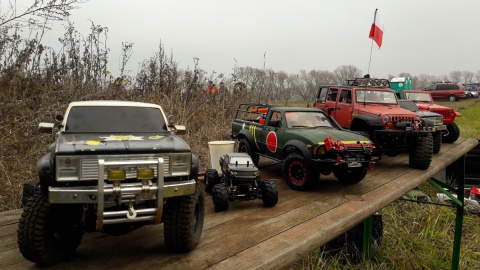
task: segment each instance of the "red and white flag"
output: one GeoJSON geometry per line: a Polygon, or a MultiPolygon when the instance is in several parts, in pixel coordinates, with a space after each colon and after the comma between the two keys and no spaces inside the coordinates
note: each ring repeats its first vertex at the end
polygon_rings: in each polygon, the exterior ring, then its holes
{"type": "Polygon", "coordinates": [[[370,29],[369,38],[370,38],[374,41],[375,41],[379,48],[381,47],[382,43],[383,36],[384,30],[384,26],[383,21],[378,12],[378,9],[375,10],[374,21],[370,29]]]}

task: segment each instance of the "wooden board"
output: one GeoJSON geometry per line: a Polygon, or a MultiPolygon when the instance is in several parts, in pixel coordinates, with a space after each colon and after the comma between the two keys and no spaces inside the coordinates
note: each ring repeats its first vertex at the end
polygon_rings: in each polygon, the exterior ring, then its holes
{"type": "MultiPolygon", "coordinates": [[[[110,236],[100,233],[90,233],[85,235],[74,257],[58,265],[52,269],[74,269],[83,268],[106,269],[129,269],[133,268],[150,269],[277,269],[287,267],[397,199],[464,155],[478,144],[477,140],[460,138],[455,144],[443,144],[441,152],[435,155],[429,170],[415,170],[408,167],[408,155],[404,154],[393,158],[383,157],[374,170],[368,172],[366,179],[355,185],[341,185],[331,176],[321,176],[320,184],[309,192],[291,191],[284,182],[281,172],[281,165],[262,158],[260,162],[262,179],[273,179],[279,188],[279,203],[273,208],[264,208],[261,200],[232,202],[228,211],[220,213],[214,213],[211,197],[207,196],[205,224],[201,242],[194,251],[184,254],[173,254],[166,251],[163,235],[163,225],[147,226],[123,236],[110,236]]],[[[0,269],[23,269],[36,268],[35,264],[25,260],[19,252],[16,242],[16,230],[21,209],[0,213],[0,269]]]]}

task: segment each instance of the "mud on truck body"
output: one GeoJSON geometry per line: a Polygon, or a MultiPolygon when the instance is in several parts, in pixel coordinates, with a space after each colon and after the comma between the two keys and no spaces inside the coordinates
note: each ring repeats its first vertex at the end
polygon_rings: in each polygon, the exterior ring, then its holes
{"type": "Polygon", "coordinates": [[[346,85],[332,85],[320,86],[317,92],[314,106],[323,110],[337,121],[343,128],[358,132],[370,138],[375,145],[375,155],[383,155],[394,156],[405,151],[409,153],[409,164],[411,168],[426,169],[430,166],[433,153],[433,143],[432,130],[434,126],[433,122],[427,119],[423,119],[416,114],[408,110],[400,108],[395,92],[389,88],[389,81],[384,79],[362,78],[348,80],[346,85]]]}
{"type": "Polygon", "coordinates": [[[461,117],[461,114],[448,107],[440,105],[434,103],[433,99],[428,91],[418,90],[403,90],[402,95],[403,99],[412,100],[416,103],[420,110],[432,112],[441,114],[443,117],[443,122],[446,126],[448,130],[443,131],[442,142],[449,143],[453,143],[459,138],[460,134],[460,129],[456,123],[454,122],[456,117],[461,117]]]}
{"type": "Polygon", "coordinates": [[[247,152],[257,166],[260,155],[283,163],[283,174],[286,182],[291,189],[300,190],[308,190],[318,183],[320,174],[327,175],[333,172],[336,178],[343,183],[352,184],[361,181],[365,176],[369,168],[373,168],[376,158],[371,155],[375,147],[369,139],[357,133],[342,129],[335,120],[331,118],[318,108],[286,107],[265,104],[240,104],[232,124],[232,138],[238,141],[238,152],[247,152]]]}
{"type": "MultiPolygon", "coordinates": [[[[48,153],[39,160],[37,165],[39,178],[38,190],[30,194],[23,194],[30,199],[24,205],[18,229],[18,242],[20,251],[25,258],[40,265],[53,265],[72,255],[80,243],[84,232],[100,231],[113,235],[125,234],[144,225],[163,223],[165,243],[168,250],[175,252],[186,252],[194,249],[200,240],[203,227],[205,194],[197,181],[198,175],[198,161],[184,140],[175,135],[185,134],[185,127],[168,123],[161,107],[155,104],[121,101],[83,101],[70,103],[66,110],[65,115],[56,117],[58,123],[40,123],[39,132],[56,133],[56,140],[48,149],[48,153]]],[[[32,189],[24,188],[24,193],[32,189]]]]}

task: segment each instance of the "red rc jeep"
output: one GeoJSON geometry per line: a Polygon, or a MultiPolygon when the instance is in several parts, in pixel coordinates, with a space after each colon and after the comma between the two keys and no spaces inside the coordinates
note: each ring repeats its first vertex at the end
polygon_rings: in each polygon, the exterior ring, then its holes
{"type": "Polygon", "coordinates": [[[460,130],[458,126],[454,121],[456,117],[461,117],[461,114],[448,107],[443,106],[435,104],[429,92],[420,90],[402,90],[403,99],[412,100],[416,103],[420,110],[434,112],[443,115],[444,123],[447,127],[447,132],[443,133],[442,141],[446,143],[453,143],[459,138],[460,134],[460,130]]]}
{"type": "Polygon", "coordinates": [[[433,141],[432,134],[433,122],[427,119],[423,119],[413,112],[400,108],[395,92],[389,88],[389,80],[368,78],[359,78],[352,80],[347,80],[347,85],[336,85],[320,86],[315,101],[315,107],[321,108],[330,115],[344,128],[359,132],[363,135],[369,136],[376,146],[375,154],[385,154],[389,156],[394,156],[402,152],[409,152],[409,164],[411,168],[426,169],[430,166],[433,153],[433,141]]]}

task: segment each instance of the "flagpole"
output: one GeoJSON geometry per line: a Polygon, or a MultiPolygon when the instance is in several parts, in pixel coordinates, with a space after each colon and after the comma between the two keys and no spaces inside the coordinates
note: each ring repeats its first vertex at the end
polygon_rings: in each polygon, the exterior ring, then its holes
{"type": "MultiPolygon", "coordinates": [[[[367,74],[370,74],[370,70],[369,72],[370,68],[372,55],[373,47],[373,40],[372,38],[371,47],[369,62],[368,67],[367,74]]],[[[378,8],[376,8],[374,15],[373,25],[374,23],[375,25],[376,16],[378,8]]]]}

